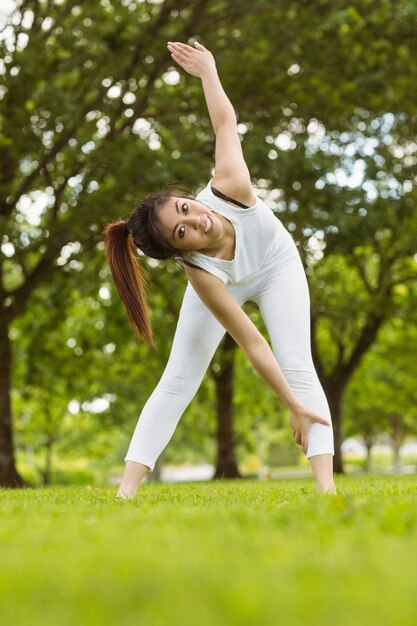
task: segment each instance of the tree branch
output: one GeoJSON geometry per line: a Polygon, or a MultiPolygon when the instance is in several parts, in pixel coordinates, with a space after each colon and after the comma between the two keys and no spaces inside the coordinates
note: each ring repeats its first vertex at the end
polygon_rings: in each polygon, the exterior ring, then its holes
{"type": "Polygon", "coordinates": [[[356,266],[359,276],[361,277],[367,291],[371,296],[375,291],[375,288],[371,285],[367,278],[364,265],[361,263],[356,258],[356,266]]]}
{"type": "Polygon", "coordinates": [[[8,293],[13,297],[13,302],[10,308],[10,315],[12,320],[23,312],[26,303],[30,295],[37,285],[49,275],[52,265],[57,253],[67,241],[67,231],[63,228],[60,233],[55,233],[53,240],[45,253],[33,270],[28,274],[25,282],[20,287],[8,293]]]}
{"type": "Polygon", "coordinates": [[[380,314],[376,315],[371,312],[366,323],[363,327],[358,340],[348,360],[344,363],[338,364],[332,373],[338,372],[340,378],[346,383],[349,379],[359,364],[366,352],[371,347],[375,340],[379,330],[383,323],[386,317],[386,313],[383,309],[380,314]]]}

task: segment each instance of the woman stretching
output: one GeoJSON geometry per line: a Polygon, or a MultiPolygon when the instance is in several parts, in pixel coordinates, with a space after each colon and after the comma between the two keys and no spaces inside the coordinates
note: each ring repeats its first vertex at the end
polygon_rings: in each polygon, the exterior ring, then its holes
{"type": "Polygon", "coordinates": [[[212,54],[201,44],[190,45],[168,42],[168,49],[174,61],[191,75],[200,78],[215,135],[215,174],[205,188],[193,199],[177,191],[153,193],[146,197],[126,222],[119,220],[105,228],[106,255],[114,281],[135,331],[149,344],[154,345],[145,294],[145,274],[137,259],[136,249],[155,259],[175,258],[183,266],[188,279],[169,359],[162,377],[143,409],[127,453],[124,475],[117,496],[124,499],[133,498],[140,483],[170,440],[181,416],[196,393],[217,347],[226,330],[242,348],[255,370],[289,407],[293,436],[310,461],[318,492],[335,492],[333,477],[333,432],[328,404],[313,364],[310,345],[310,305],[307,281],[299,254],[289,233],[264,202],[254,194],[248,169],[243,157],[235,112],[221,85],[212,54]],[[257,302],[268,332],[272,348],[240,307],[248,300],[257,302]]]}

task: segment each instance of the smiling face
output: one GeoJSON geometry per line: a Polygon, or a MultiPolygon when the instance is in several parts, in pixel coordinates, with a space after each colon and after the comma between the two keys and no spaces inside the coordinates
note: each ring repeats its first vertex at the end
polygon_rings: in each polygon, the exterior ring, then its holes
{"type": "Polygon", "coordinates": [[[180,251],[196,251],[204,249],[213,250],[218,246],[223,234],[223,226],[216,214],[202,204],[195,200],[187,198],[170,197],[168,201],[162,206],[159,209],[158,219],[162,226],[164,234],[170,244],[176,249],[180,251]]]}

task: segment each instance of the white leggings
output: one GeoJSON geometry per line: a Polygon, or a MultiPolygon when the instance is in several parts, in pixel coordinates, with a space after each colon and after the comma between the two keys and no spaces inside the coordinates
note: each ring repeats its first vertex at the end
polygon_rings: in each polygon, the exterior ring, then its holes
{"type": "MultiPolygon", "coordinates": [[[[287,380],[297,399],[331,422],[329,407],[312,361],[310,342],[310,303],[307,281],[298,251],[289,233],[282,227],[280,246],[266,261],[260,271],[243,282],[226,287],[240,305],[249,300],[257,303],[269,334],[272,349],[287,380]]],[[[225,330],[199,298],[189,282],[184,295],[169,360],[160,381],[144,406],[135,430],[125,460],[140,462],[153,470],[157,459],[170,440],[182,414],[196,393],[212,358],[224,334],[225,330]]],[[[333,427],[314,423],[309,432],[307,457],[323,454],[334,454],[333,427]]]]}

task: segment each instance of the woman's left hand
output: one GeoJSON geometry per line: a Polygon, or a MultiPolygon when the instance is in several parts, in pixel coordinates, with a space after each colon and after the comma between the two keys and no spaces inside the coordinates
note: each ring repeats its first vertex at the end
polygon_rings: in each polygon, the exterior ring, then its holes
{"type": "Polygon", "coordinates": [[[174,61],[190,74],[201,78],[205,72],[211,71],[216,68],[214,57],[202,44],[195,42],[195,47],[179,42],[168,42],[167,47],[174,61]]]}
{"type": "Polygon", "coordinates": [[[314,423],[319,423],[325,425],[330,426],[329,421],[323,418],[307,407],[303,405],[301,405],[291,411],[290,419],[293,433],[296,443],[302,446],[304,453],[307,453],[308,439],[308,433],[314,423]]]}

